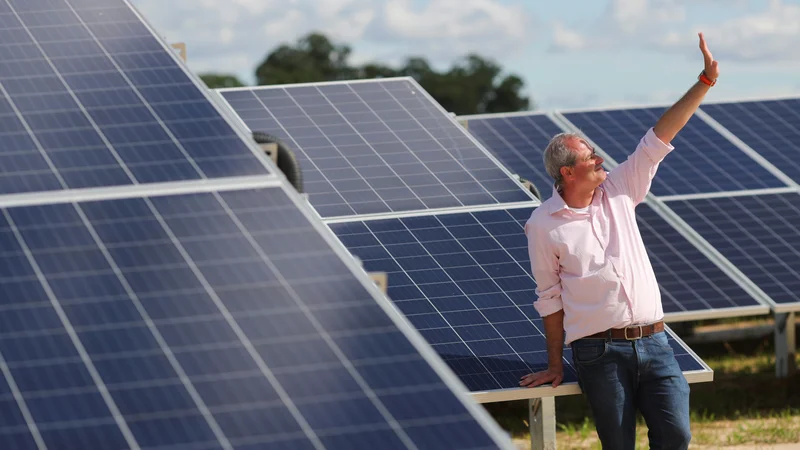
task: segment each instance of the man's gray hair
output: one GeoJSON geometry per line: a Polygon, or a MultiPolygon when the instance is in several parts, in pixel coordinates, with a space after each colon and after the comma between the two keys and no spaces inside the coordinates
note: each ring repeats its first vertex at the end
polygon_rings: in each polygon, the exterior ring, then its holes
{"type": "Polygon", "coordinates": [[[560,170],[561,167],[574,165],[578,157],[568,144],[572,139],[580,139],[580,136],[574,133],[560,133],[553,137],[545,149],[543,159],[547,173],[553,178],[557,187],[560,188],[563,182],[560,170]]]}

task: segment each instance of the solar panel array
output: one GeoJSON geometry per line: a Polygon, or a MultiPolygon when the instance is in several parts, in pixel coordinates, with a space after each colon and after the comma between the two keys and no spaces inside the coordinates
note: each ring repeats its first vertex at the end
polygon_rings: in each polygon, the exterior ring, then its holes
{"type": "MultiPolygon", "coordinates": [[[[516,388],[522,375],[545,369],[548,363],[546,342],[542,320],[534,308],[536,283],[531,274],[527,243],[522,227],[530,214],[528,207],[484,212],[460,213],[331,224],[332,229],[353,254],[362,260],[367,270],[387,272],[389,281],[389,297],[472,391],[506,390],[516,388]]],[[[684,371],[705,371],[704,366],[670,335],[670,339],[684,371]]],[[[565,383],[577,382],[569,347],[564,347],[565,383]]],[[[701,295],[714,287],[704,281],[689,284],[689,295],[701,295]]],[[[741,294],[734,288],[729,291],[735,296],[741,294]]]]}
{"type": "MultiPolygon", "coordinates": [[[[350,251],[360,259],[367,271],[388,272],[390,298],[473,393],[519,390],[519,376],[546,367],[546,342],[541,330],[541,320],[532,305],[535,300],[535,283],[530,273],[526,240],[521,224],[529,217],[535,202],[516,208],[513,203],[521,187],[503,170],[503,185],[513,182],[515,195],[504,204],[487,202],[454,212],[452,202],[426,206],[425,210],[372,209],[366,201],[362,210],[336,197],[336,207],[314,198],[318,188],[310,188],[310,202],[350,251]]],[[[393,79],[364,82],[325,83],[299,86],[245,88],[219,91],[250,129],[277,134],[304,155],[306,164],[310,164],[312,184],[317,177],[336,172],[326,162],[353,159],[353,148],[369,149],[382,158],[393,155],[402,144],[402,158],[382,165],[366,165],[358,172],[365,180],[381,178],[383,171],[407,164],[408,157],[418,158],[416,135],[404,136],[403,143],[393,147],[378,146],[369,134],[382,135],[385,126],[392,134],[406,129],[409,115],[420,114],[423,124],[437,124],[445,136],[454,136],[478,150],[474,159],[496,167],[496,163],[409,79],[393,79]]],[[[672,335],[669,335],[687,373],[709,373],[709,369],[672,335]]],[[[698,277],[691,294],[699,296],[709,289],[707,278],[698,277]]],[[[735,288],[728,290],[723,301],[734,303],[744,295],[735,288]]],[[[554,121],[540,121],[541,134],[557,131],[554,121]]],[[[430,156],[452,154],[457,145],[443,145],[430,156]]],[[[544,389],[527,392],[530,396],[548,395],[544,389]]],[[[574,372],[571,368],[566,382],[575,384],[574,372]]],[[[354,186],[364,192],[371,186],[361,184],[354,186]]],[[[570,368],[569,349],[565,349],[565,361],[570,368]]],[[[318,189],[326,190],[328,185],[320,182],[318,189]]],[[[698,255],[688,255],[689,260],[697,259],[698,255]]]]}
{"type": "Polygon", "coordinates": [[[532,197],[477,145],[472,138],[410,79],[390,79],[380,81],[333,83],[279,87],[257,87],[218,91],[250,130],[270,133],[286,141],[297,154],[304,174],[304,185],[313,206],[322,217],[349,216],[531,201],[532,197]]]}
{"type": "MultiPolygon", "coordinates": [[[[659,284],[665,316],[671,321],[710,318],[733,314],[767,313],[767,308],[735,282],[675,228],[644,203],[636,209],[637,221],[659,284]]],[[[543,154],[548,142],[557,131],[552,129],[557,124],[546,115],[535,114],[463,117],[470,132],[475,133],[479,140],[496,146],[487,147],[504,163],[508,164],[511,171],[527,176],[544,173],[543,154]],[[513,136],[506,139],[496,138],[507,135],[513,136]]],[[[540,189],[546,199],[552,191],[552,182],[548,190],[540,189]]],[[[680,148],[668,156],[668,161],[684,149],[680,148]]],[[[623,143],[635,148],[638,139],[623,143]]],[[[625,131],[632,136],[638,131],[635,126],[633,131],[625,131]]],[[[619,141],[614,148],[626,148],[619,141]]],[[[663,166],[655,180],[662,176],[663,166]]],[[[589,134],[590,138],[595,139],[595,134],[589,134]]]]}
{"type": "Polygon", "coordinates": [[[269,172],[242,141],[234,129],[208,101],[208,94],[199,88],[127,5],[121,1],[54,0],[44,1],[17,0],[0,3],[0,61],[0,115],[3,151],[0,157],[0,194],[126,185],[250,175],[264,175],[269,172]]]}
{"type": "Polygon", "coordinates": [[[5,143],[0,154],[0,409],[5,420],[0,428],[0,448],[163,448],[225,449],[512,448],[511,443],[487,414],[464,397],[459,383],[412,328],[370,284],[336,240],[286,183],[275,176],[245,132],[233,123],[124,0],[8,0],[0,4],[0,128],[5,143]],[[129,191],[100,189],[114,186],[130,186],[129,191]],[[68,198],[58,192],[74,189],[68,198]]]}
{"type": "Polygon", "coordinates": [[[3,267],[0,349],[9,385],[4,411],[17,418],[0,431],[3,448],[29,448],[32,437],[21,412],[23,406],[49,448],[149,448],[166,445],[204,448],[372,448],[378,442],[387,448],[431,447],[436,448],[492,448],[495,444],[435,371],[280,187],[263,189],[36,206],[5,209],[0,224],[3,267]]]}

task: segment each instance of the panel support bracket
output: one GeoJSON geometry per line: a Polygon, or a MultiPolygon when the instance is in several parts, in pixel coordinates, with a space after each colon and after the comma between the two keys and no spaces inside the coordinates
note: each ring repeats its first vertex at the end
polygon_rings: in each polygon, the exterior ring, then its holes
{"type": "Polygon", "coordinates": [[[554,397],[543,397],[529,400],[529,419],[532,450],[556,450],[556,414],[555,401],[554,397]]]}
{"type": "Polygon", "coordinates": [[[776,363],[775,369],[777,378],[786,378],[795,374],[797,370],[796,363],[796,327],[795,323],[796,315],[795,311],[787,313],[775,313],[775,326],[774,337],[775,341],[776,363]]]}

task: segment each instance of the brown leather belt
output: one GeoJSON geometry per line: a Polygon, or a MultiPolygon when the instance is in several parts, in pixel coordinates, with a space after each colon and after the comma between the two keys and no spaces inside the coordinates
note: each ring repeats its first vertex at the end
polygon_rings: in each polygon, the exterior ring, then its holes
{"type": "Polygon", "coordinates": [[[651,324],[630,326],[623,328],[614,328],[587,336],[583,338],[614,339],[636,340],[659,332],[664,331],[664,321],[660,321],[651,324]]]}

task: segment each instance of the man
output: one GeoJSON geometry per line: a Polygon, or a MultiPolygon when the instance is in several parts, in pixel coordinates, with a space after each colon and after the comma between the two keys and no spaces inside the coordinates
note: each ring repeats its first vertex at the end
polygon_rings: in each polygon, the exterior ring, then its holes
{"type": "Polygon", "coordinates": [[[608,174],[602,168],[603,160],[585,140],[574,134],[561,134],[554,137],[546,149],[544,158],[547,171],[555,180],[553,195],[533,212],[525,227],[533,275],[536,279],[538,300],[533,304],[543,319],[547,343],[549,364],[547,370],[523,376],[519,385],[532,388],[550,382],[556,388],[563,380],[562,347],[566,344],[571,346],[579,383],[591,406],[598,434],[604,449],[634,449],[636,410],[641,412],[649,429],[650,449],[687,449],[691,438],[689,422],[689,389],[665,336],[659,288],[636,223],[634,208],[646,197],[659,163],[673,148],[670,143],[692,116],[720,73],[701,32],[698,42],[704,58],[704,70],[686,94],[666,112],[642,139],[634,153],[608,174]]]}

